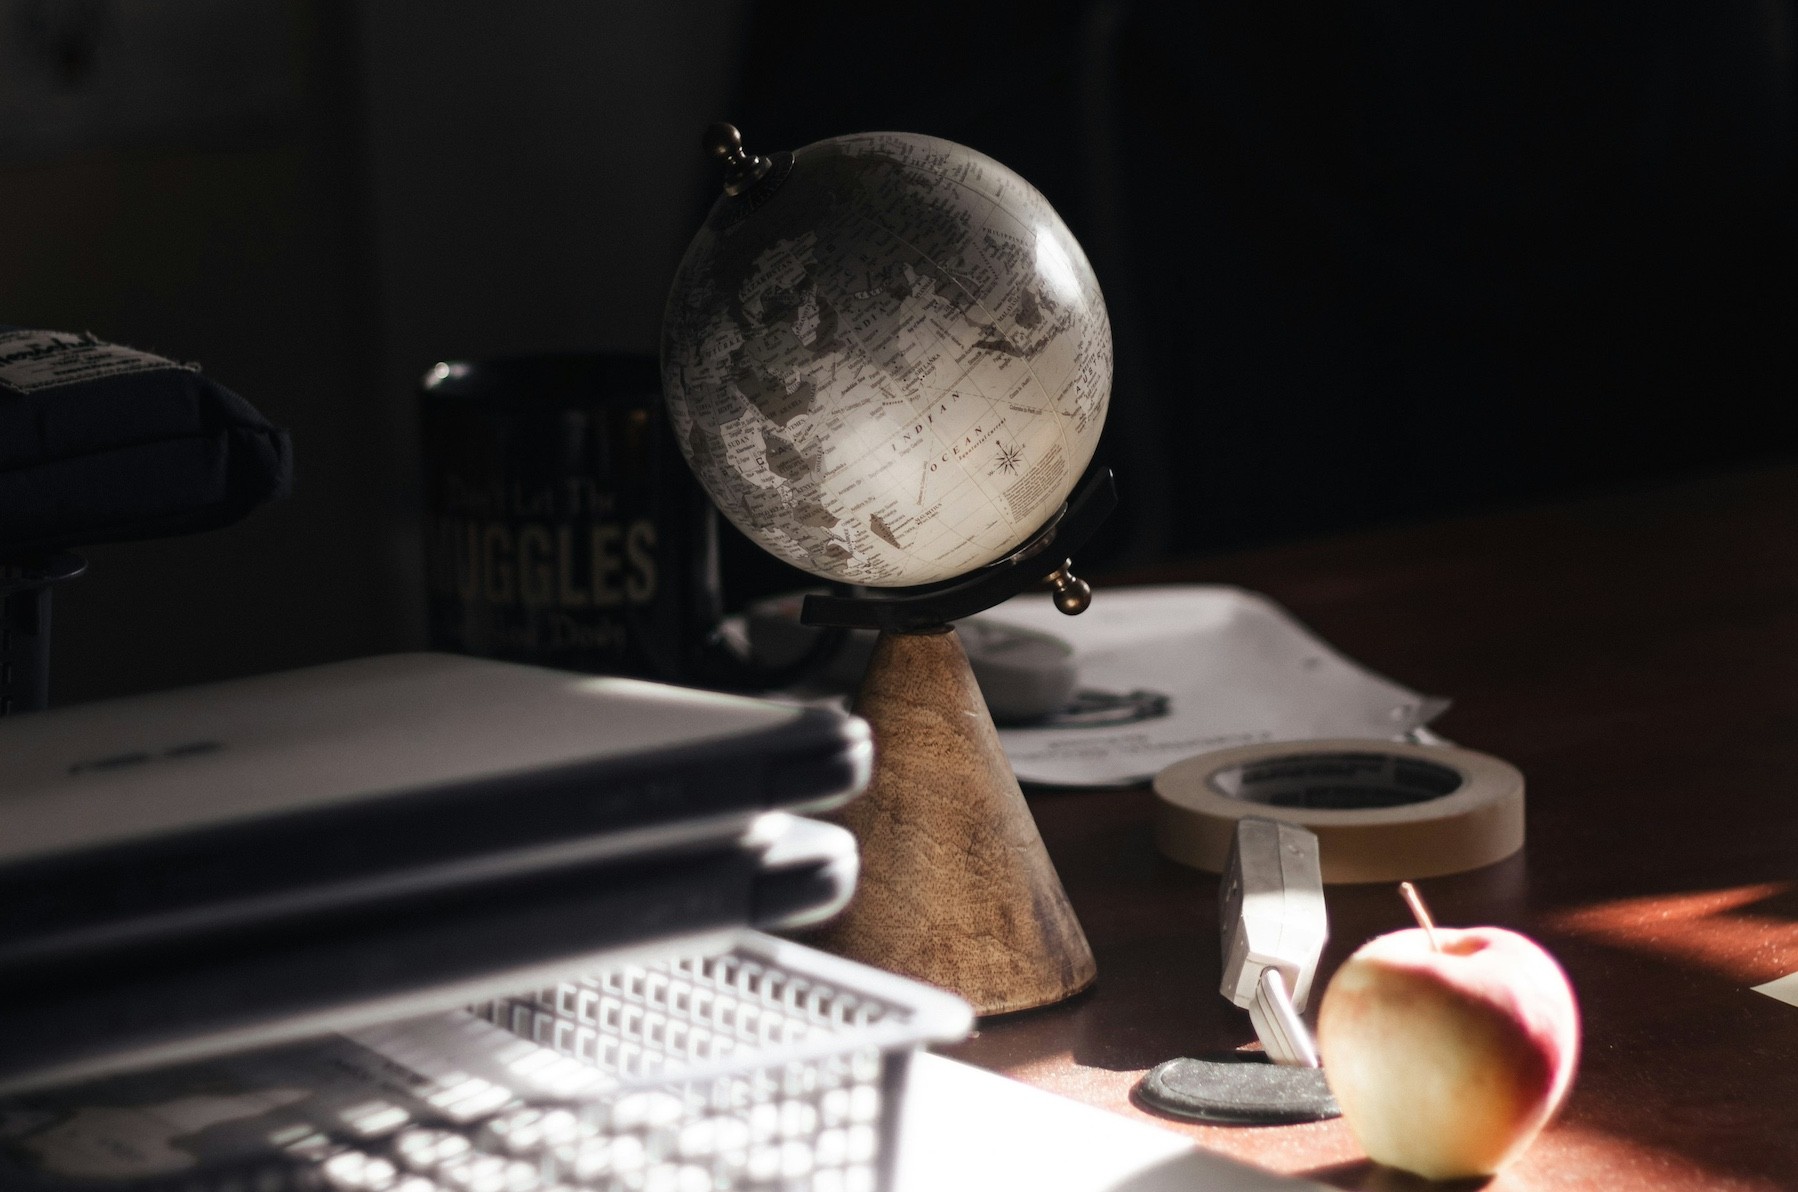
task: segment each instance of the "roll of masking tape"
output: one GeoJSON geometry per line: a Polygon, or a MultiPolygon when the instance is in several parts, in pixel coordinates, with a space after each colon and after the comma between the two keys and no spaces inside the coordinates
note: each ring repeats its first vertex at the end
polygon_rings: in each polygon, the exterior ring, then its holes
{"type": "Polygon", "coordinates": [[[1499,861],[1523,847],[1525,827],[1524,782],[1521,772],[1504,760],[1456,746],[1423,746],[1375,740],[1325,740],[1245,746],[1208,753],[1168,766],[1152,782],[1157,799],[1155,830],[1158,849],[1171,859],[1217,873],[1226,866],[1237,820],[1257,815],[1300,825],[1317,834],[1324,883],[1394,881],[1458,873],[1499,861]]]}

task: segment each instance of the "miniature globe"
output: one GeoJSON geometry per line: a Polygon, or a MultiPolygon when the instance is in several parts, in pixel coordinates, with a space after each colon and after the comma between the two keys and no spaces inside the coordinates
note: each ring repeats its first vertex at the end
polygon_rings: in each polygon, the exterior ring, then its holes
{"type": "Polygon", "coordinates": [[[930,584],[966,574],[1024,546],[1054,516],[1092,458],[1108,407],[1113,344],[1102,294],[1082,249],[1044,197],[1014,172],[972,149],[926,136],[886,133],[835,137],[771,159],[746,157],[726,125],[734,178],[684,255],[667,304],[662,343],[664,393],[677,438],[695,474],[724,515],[760,547],[816,576],[858,585],[892,587],[930,584]]]}

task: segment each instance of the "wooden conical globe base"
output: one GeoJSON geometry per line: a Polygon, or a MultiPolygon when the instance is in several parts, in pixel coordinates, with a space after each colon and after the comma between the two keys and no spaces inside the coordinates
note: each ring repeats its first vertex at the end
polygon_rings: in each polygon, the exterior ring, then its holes
{"type": "Polygon", "coordinates": [[[817,940],[828,950],[955,991],[984,1016],[1056,1003],[1092,984],[1096,964],[1003,751],[963,649],[952,629],[935,632],[880,635],[853,709],[872,724],[877,755],[869,790],[836,816],[858,836],[862,870],[854,900],[817,940]]]}

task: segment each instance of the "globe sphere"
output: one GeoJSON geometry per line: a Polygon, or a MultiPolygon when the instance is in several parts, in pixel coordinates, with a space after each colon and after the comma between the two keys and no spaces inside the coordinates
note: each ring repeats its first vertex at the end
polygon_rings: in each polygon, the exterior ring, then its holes
{"type": "Polygon", "coordinates": [[[662,350],[664,393],[678,441],[696,476],[726,517],[761,548],[821,578],[874,587],[922,586],[962,575],[1017,550],[1054,516],[1092,458],[1109,404],[1112,338],[1101,290],[1081,247],[1042,195],[1011,170],[965,146],[921,135],[878,133],[832,138],[774,158],[761,180],[719,200],[680,264],[664,316],[662,350]]]}

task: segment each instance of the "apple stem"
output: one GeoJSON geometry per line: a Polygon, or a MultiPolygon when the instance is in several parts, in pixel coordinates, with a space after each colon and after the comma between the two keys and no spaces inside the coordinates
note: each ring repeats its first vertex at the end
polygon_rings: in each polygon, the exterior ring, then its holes
{"type": "Polygon", "coordinates": [[[1410,881],[1400,882],[1399,892],[1407,904],[1419,926],[1424,930],[1433,950],[1438,952],[1442,950],[1431,915],[1416,887],[1410,881]]]}

